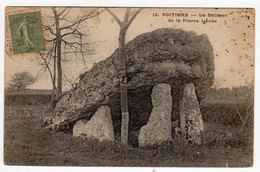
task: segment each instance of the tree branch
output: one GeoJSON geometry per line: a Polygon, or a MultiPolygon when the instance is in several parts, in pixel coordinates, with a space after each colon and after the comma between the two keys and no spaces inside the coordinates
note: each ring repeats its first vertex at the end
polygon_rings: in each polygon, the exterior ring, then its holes
{"type": "Polygon", "coordinates": [[[51,71],[48,64],[46,59],[45,59],[43,54],[41,53],[39,53],[40,56],[44,62],[45,67],[46,67],[49,72],[52,82],[54,81],[55,82],[51,71]]]}
{"type": "Polygon", "coordinates": [[[108,8],[106,8],[106,9],[113,17],[116,21],[121,28],[122,23],[118,17],[108,8]]]}
{"type": "Polygon", "coordinates": [[[50,39],[45,39],[45,38],[43,39],[47,42],[52,42],[56,40],[56,38],[50,39]]]}
{"type": "Polygon", "coordinates": [[[65,8],[58,14],[56,15],[60,16],[69,8],[67,7],[65,8]]]}
{"type": "Polygon", "coordinates": [[[239,117],[242,123],[243,122],[245,121],[243,120],[240,112],[239,111],[237,106],[236,105],[236,110],[239,117]]]}
{"type": "Polygon", "coordinates": [[[63,75],[67,81],[71,84],[72,87],[74,83],[75,82],[73,82],[67,78],[67,77],[64,73],[63,75]]]}
{"type": "Polygon", "coordinates": [[[91,11],[88,15],[83,16],[79,19],[78,20],[78,21],[70,25],[62,27],[61,29],[60,27],[61,30],[68,29],[75,26],[75,25],[79,25],[80,24],[86,20],[94,17],[100,14],[101,13],[98,13],[94,15],[93,14],[97,11],[97,7],[96,9],[91,11]]]}
{"type": "Polygon", "coordinates": [[[238,108],[239,104],[238,96],[235,94],[236,100],[236,106],[235,107],[238,115],[242,123],[244,122],[244,121],[238,108]]]}
{"type": "Polygon", "coordinates": [[[52,35],[57,36],[56,33],[54,33],[53,29],[51,27],[44,25],[42,26],[47,30],[49,30],[52,35]]]}
{"type": "Polygon", "coordinates": [[[127,8],[126,11],[124,19],[124,23],[127,23],[128,19],[129,19],[130,13],[131,8],[127,8]]]}
{"type": "Polygon", "coordinates": [[[82,43],[82,44],[78,42],[71,42],[65,41],[63,38],[62,41],[63,42],[67,45],[74,45],[75,44],[81,46],[92,45],[88,43],[82,43]]]}
{"type": "Polygon", "coordinates": [[[135,11],[133,15],[127,23],[126,26],[126,28],[128,28],[135,18],[141,11],[143,8],[140,8],[136,11],[135,11]]]}

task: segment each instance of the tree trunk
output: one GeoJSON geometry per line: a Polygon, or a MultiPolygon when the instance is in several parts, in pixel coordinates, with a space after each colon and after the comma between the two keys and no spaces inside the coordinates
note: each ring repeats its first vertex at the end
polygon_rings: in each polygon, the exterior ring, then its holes
{"type": "Polygon", "coordinates": [[[126,65],[125,42],[126,28],[122,27],[120,30],[119,41],[119,70],[120,84],[120,88],[121,106],[122,119],[121,132],[121,143],[128,145],[128,137],[129,119],[128,105],[127,96],[127,84],[126,69],[126,65]]]}
{"type": "Polygon", "coordinates": [[[119,70],[120,88],[121,108],[122,117],[121,132],[121,143],[128,145],[128,138],[129,118],[128,106],[127,95],[127,86],[126,67],[126,61],[125,42],[125,38],[126,32],[131,23],[141,10],[142,9],[137,10],[132,16],[129,20],[130,14],[130,8],[127,9],[125,15],[124,20],[122,23],[120,20],[112,11],[107,8],[106,7],[107,10],[113,17],[116,21],[120,27],[119,40],[119,70]]]}
{"type": "Polygon", "coordinates": [[[56,93],[55,95],[56,89],[53,87],[51,99],[50,104],[53,109],[55,108],[56,104],[56,93]]]}
{"type": "Polygon", "coordinates": [[[52,85],[53,85],[52,94],[51,101],[50,103],[53,109],[55,108],[57,100],[56,102],[56,47],[55,45],[54,51],[53,64],[54,62],[53,70],[52,85]]]}
{"type": "Polygon", "coordinates": [[[58,100],[62,95],[62,73],[61,58],[61,41],[58,41],[57,44],[57,70],[58,74],[57,81],[57,94],[58,100]]]}
{"type": "Polygon", "coordinates": [[[56,84],[55,83],[56,79],[55,78],[52,82],[54,83],[52,83],[53,85],[52,94],[50,104],[54,110],[55,107],[57,102],[56,93],[56,84]]]}
{"type": "Polygon", "coordinates": [[[57,12],[54,8],[53,12],[54,12],[56,28],[56,50],[57,66],[57,70],[58,74],[57,81],[57,100],[59,100],[61,98],[62,94],[62,74],[61,57],[61,41],[62,43],[61,30],[59,24],[59,15],[58,17],[57,12]]]}

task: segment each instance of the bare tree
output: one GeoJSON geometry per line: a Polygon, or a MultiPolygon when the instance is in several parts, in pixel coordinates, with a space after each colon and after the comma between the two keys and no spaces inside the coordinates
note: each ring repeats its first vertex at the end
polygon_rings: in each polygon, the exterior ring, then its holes
{"type": "Polygon", "coordinates": [[[28,86],[32,85],[36,80],[29,72],[25,71],[16,73],[12,76],[10,77],[12,78],[10,82],[9,81],[8,91],[15,91],[20,92],[24,90],[28,86]]]}
{"type": "Polygon", "coordinates": [[[93,48],[89,42],[88,37],[90,35],[86,29],[87,27],[85,21],[94,17],[100,14],[98,8],[94,8],[90,10],[87,14],[83,15],[79,15],[75,17],[75,15],[70,15],[72,8],[60,8],[52,7],[51,10],[52,15],[51,15],[49,24],[43,25],[43,27],[47,37],[45,40],[48,46],[46,51],[39,53],[42,61],[41,65],[49,72],[52,82],[53,88],[52,99],[51,103],[55,103],[61,98],[62,94],[62,79],[64,75],[62,68],[62,62],[66,62],[66,55],[69,54],[83,61],[86,67],[85,56],[93,52],[93,48]]]}
{"type": "Polygon", "coordinates": [[[247,83],[246,84],[246,89],[247,89],[245,94],[243,94],[243,101],[241,102],[238,95],[236,94],[235,93],[236,100],[236,104],[235,106],[237,114],[238,115],[241,122],[240,131],[241,132],[243,132],[245,129],[245,127],[251,115],[252,116],[254,112],[254,81],[252,80],[251,82],[247,83]],[[239,107],[241,103],[246,106],[246,110],[244,114],[243,112],[239,109],[239,107]]]}
{"type": "Polygon", "coordinates": [[[39,54],[42,60],[42,61],[41,65],[44,66],[44,70],[46,70],[48,71],[51,78],[52,86],[53,87],[52,90],[51,102],[50,103],[52,106],[54,108],[56,104],[56,54],[55,52],[56,46],[51,46],[51,49],[48,50],[46,54],[40,52],[39,54]],[[50,65],[52,59],[53,61],[53,71],[51,70],[50,65]]]}
{"type": "Polygon", "coordinates": [[[126,33],[130,25],[142,9],[140,8],[135,11],[131,11],[131,8],[127,8],[124,16],[124,20],[122,22],[109,8],[105,8],[113,17],[118,24],[120,28],[119,37],[119,65],[118,69],[119,71],[120,87],[121,107],[122,118],[121,133],[121,142],[124,144],[128,144],[128,137],[129,117],[128,107],[127,94],[127,85],[126,66],[126,62],[125,43],[125,39],[126,33]],[[130,11],[131,13],[131,15],[130,16],[130,11]]]}

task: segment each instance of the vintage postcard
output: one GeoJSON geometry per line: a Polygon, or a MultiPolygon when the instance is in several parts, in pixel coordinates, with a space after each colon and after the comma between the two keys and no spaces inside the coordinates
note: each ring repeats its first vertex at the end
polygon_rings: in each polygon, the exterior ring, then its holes
{"type": "Polygon", "coordinates": [[[253,167],[254,137],[254,75],[255,43],[255,10],[251,8],[166,8],[58,7],[20,7],[8,6],[5,12],[5,79],[4,116],[4,161],[5,165],[50,166],[83,166],[168,167],[253,167]]]}

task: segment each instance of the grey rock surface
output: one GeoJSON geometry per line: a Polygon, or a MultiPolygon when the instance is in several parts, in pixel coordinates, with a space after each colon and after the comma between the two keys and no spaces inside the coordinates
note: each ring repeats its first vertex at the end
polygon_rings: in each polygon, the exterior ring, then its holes
{"type": "Polygon", "coordinates": [[[158,145],[165,141],[172,141],[172,137],[171,118],[172,104],[171,89],[170,85],[166,84],[159,84],[154,86],[151,97],[152,97],[152,101],[153,107],[152,112],[148,121],[147,125],[143,126],[140,131],[138,137],[139,147],[144,147],[150,145],[158,145]]]}
{"type": "Polygon", "coordinates": [[[189,84],[185,84],[183,90],[183,96],[180,105],[180,127],[186,140],[191,143],[200,144],[201,144],[202,134],[204,130],[204,126],[202,116],[197,98],[196,94],[195,93],[195,89],[194,85],[191,83],[189,84]]]}
{"type": "Polygon", "coordinates": [[[100,142],[103,141],[113,141],[115,140],[113,124],[112,123],[110,108],[107,106],[101,106],[92,117],[89,121],[85,120],[80,120],[74,125],[73,132],[73,136],[77,137],[80,136],[88,138],[93,138],[99,140],[100,142]]]}
{"type": "MultiPolygon", "coordinates": [[[[213,50],[207,35],[198,35],[194,32],[187,32],[180,29],[164,28],[158,29],[152,32],[141,34],[131,41],[126,46],[126,55],[128,96],[130,120],[130,131],[140,130],[143,125],[146,124],[151,112],[152,106],[150,94],[154,85],[162,83],[167,83],[172,87],[173,105],[172,118],[179,119],[179,113],[180,86],[186,83],[194,83],[197,95],[200,101],[203,97],[206,90],[212,85],[214,78],[214,61],[213,50]]],[[[97,108],[105,104],[111,107],[112,116],[115,131],[119,132],[121,123],[120,101],[118,71],[118,49],[110,57],[96,64],[82,76],[80,81],[69,91],[62,98],[57,104],[52,122],[45,127],[57,130],[65,130],[78,120],[83,118],[90,119],[95,112],[97,108]]]]}
{"type": "Polygon", "coordinates": [[[85,130],[87,122],[89,121],[85,119],[80,119],[82,120],[78,120],[73,127],[73,135],[74,137],[78,137],[86,132],[85,130]]]}

